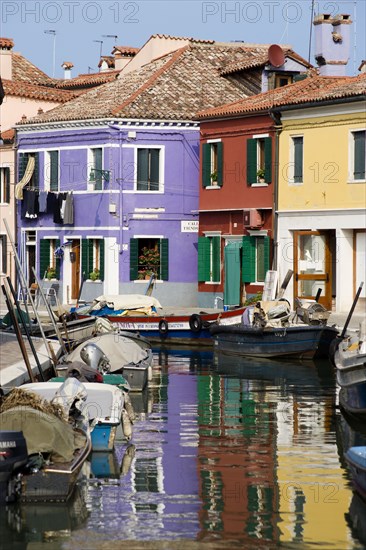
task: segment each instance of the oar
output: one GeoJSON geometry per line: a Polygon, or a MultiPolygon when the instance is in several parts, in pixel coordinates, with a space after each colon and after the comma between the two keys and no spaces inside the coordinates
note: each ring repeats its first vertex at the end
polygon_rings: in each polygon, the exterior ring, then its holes
{"type": "Polygon", "coordinates": [[[276,300],[280,300],[283,296],[288,285],[291,279],[293,274],[293,270],[288,270],[288,271],[282,283],[277,297],[276,300]]]}

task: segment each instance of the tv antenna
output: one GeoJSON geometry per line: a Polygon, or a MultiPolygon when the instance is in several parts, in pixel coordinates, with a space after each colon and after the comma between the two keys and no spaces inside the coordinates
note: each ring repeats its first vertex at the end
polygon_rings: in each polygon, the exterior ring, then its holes
{"type": "Polygon", "coordinates": [[[108,34],[106,35],[102,35],[102,37],[109,38],[114,38],[115,42],[116,45],[117,41],[118,35],[112,35],[108,34]]]}
{"type": "Polygon", "coordinates": [[[103,40],[93,40],[93,42],[101,43],[100,44],[100,59],[102,56],[102,52],[103,40]]]}
{"type": "Polygon", "coordinates": [[[49,34],[53,36],[53,69],[52,76],[54,79],[55,73],[55,61],[56,43],[56,30],[52,30],[44,30],[45,35],[46,34],[49,34]]]}

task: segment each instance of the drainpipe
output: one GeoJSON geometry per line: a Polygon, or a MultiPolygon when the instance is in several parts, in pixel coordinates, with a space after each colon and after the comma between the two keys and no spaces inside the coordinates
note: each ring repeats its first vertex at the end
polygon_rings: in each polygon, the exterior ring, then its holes
{"type": "Polygon", "coordinates": [[[274,122],[275,126],[276,135],[275,136],[275,163],[274,184],[273,203],[272,226],[273,244],[274,242],[272,269],[277,271],[278,267],[278,199],[279,191],[278,187],[279,181],[279,137],[282,130],[281,117],[279,113],[275,111],[269,111],[269,114],[274,122]]]}

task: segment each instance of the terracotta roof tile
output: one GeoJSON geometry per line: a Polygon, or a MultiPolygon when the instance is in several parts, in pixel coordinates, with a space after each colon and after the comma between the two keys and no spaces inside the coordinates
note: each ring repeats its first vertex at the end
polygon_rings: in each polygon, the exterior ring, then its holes
{"type": "Polygon", "coordinates": [[[108,71],[97,73],[81,74],[74,78],[62,80],[58,80],[55,87],[62,89],[85,88],[89,88],[98,86],[115,80],[118,76],[120,72],[119,70],[115,71],[108,71]]]}
{"type": "Polygon", "coordinates": [[[13,52],[12,55],[12,80],[25,82],[29,84],[34,84],[44,86],[49,86],[53,87],[57,81],[49,77],[42,71],[25,58],[19,53],[13,52]]]}
{"type": "Polygon", "coordinates": [[[10,129],[2,132],[1,133],[1,139],[2,139],[4,144],[14,143],[15,134],[15,130],[14,129],[10,129]]]}
{"type": "Polygon", "coordinates": [[[342,99],[342,98],[364,96],[366,95],[366,74],[359,75],[355,77],[330,77],[311,74],[308,77],[298,82],[244,99],[223,105],[219,107],[198,112],[197,119],[203,119],[236,116],[279,108],[289,105],[300,105],[315,102],[321,104],[322,101],[342,99]]]}
{"type": "Polygon", "coordinates": [[[139,48],[132,47],[128,46],[114,46],[112,53],[114,55],[119,53],[126,56],[133,56],[137,54],[139,50],[139,48]]]}
{"type": "Polygon", "coordinates": [[[30,123],[112,117],[119,117],[151,119],[190,120],[204,106],[214,107],[228,101],[237,101],[244,96],[242,85],[233,77],[227,78],[219,75],[229,57],[231,61],[239,61],[243,53],[242,48],[234,44],[227,45],[207,44],[191,44],[151,62],[136,70],[126,74],[122,73],[118,79],[88,92],[66,104],[32,119],[30,123]]]}
{"type": "Polygon", "coordinates": [[[11,49],[14,47],[14,43],[13,39],[2,37],[0,37],[0,48],[5,49],[11,49]]]}
{"type": "Polygon", "coordinates": [[[48,101],[60,103],[65,103],[78,96],[81,92],[75,91],[61,90],[56,88],[36,85],[20,81],[17,82],[4,79],[2,80],[5,93],[5,96],[14,96],[48,101]]]}
{"type": "Polygon", "coordinates": [[[114,69],[115,65],[115,61],[114,56],[102,56],[98,64],[98,67],[101,67],[103,61],[106,62],[108,67],[114,69]]]}
{"type": "Polygon", "coordinates": [[[159,38],[177,40],[187,40],[193,43],[199,43],[214,44],[215,42],[214,40],[202,39],[196,39],[191,37],[187,37],[175,36],[163,34],[155,34],[150,37],[152,38],[159,38]]]}
{"type": "MultiPolygon", "coordinates": [[[[270,62],[268,54],[269,45],[252,46],[246,45],[242,46],[243,52],[243,58],[238,62],[234,62],[228,63],[226,67],[221,72],[222,75],[226,75],[252,68],[262,66],[270,62]]],[[[283,47],[284,55],[297,61],[307,67],[311,67],[312,65],[299,55],[287,47],[283,47]]]]}

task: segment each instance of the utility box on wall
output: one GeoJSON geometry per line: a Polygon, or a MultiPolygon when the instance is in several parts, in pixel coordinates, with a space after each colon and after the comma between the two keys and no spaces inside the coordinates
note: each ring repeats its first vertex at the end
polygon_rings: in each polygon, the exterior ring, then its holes
{"type": "Polygon", "coordinates": [[[262,227],[263,223],[263,221],[262,217],[260,213],[257,209],[252,209],[250,210],[244,210],[243,213],[243,223],[244,227],[253,228],[257,228],[262,227]]]}

